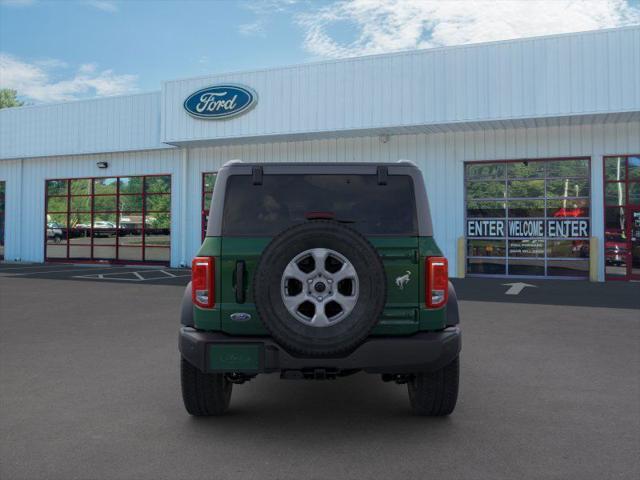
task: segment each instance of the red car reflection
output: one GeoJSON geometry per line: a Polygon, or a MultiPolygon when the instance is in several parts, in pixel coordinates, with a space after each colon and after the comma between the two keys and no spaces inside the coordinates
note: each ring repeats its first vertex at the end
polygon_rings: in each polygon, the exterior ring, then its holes
{"type": "Polygon", "coordinates": [[[586,210],[579,208],[560,208],[552,215],[555,217],[582,217],[586,216],[586,210]]]}
{"type": "Polygon", "coordinates": [[[615,233],[617,234],[605,233],[605,261],[607,265],[621,266],[626,264],[626,258],[628,253],[626,240],[623,234],[615,233]]]}

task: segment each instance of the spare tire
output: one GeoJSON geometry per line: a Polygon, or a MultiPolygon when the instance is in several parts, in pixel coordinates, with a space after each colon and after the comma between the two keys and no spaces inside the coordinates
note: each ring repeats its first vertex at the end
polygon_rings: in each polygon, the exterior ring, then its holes
{"type": "Polygon", "coordinates": [[[290,353],[308,356],[338,356],[352,350],[364,341],[378,321],[386,301],[386,277],[382,262],[374,247],[358,232],[342,224],[327,220],[315,220],[287,229],[272,240],[262,254],[256,269],[253,284],[253,294],[258,313],[266,328],[277,342],[290,353]]]}

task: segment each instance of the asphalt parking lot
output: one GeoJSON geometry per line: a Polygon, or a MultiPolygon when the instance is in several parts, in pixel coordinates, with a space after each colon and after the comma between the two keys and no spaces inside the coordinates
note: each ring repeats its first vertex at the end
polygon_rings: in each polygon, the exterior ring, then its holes
{"type": "Polygon", "coordinates": [[[406,387],[382,383],[378,377],[361,374],[333,381],[285,381],[267,374],[235,388],[228,417],[195,420],[184,412],[180,398],[177,344],[178,306],[189,273],[183,270],[43,265],[23,266],[3,264],[0,268],[0,479],[340,479],[344,478],[567,479],[638,478],[640,474],[640,313],[639,284],[597,285],[580,282],[530,282],[517,294],[506,294],[514,281],[457,281],[464,332],[461,393],[457,410],[447,419],[416,418],[409,414],[406,387]]]}

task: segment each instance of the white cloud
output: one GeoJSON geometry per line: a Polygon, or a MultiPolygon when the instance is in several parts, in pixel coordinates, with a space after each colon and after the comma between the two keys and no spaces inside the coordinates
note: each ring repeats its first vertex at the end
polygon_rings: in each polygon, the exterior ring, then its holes
{"type": "Polygon", "coordinates": [[[640,23],[640,8],[632,6],[627,0],[471,0],[467,1],[421,0],[340,0],[315,10],[298,15],[297,22],[305,29],[304,48],[315,56],[329,58],[382,53],[391,51],[473,43],[614,27],[640,23]],[[345,25],[355,32],[355,38],[348,40],[339,39],[331,30],[345,25]]]}
{"type": "Polygon", "coordinates": [[[8,88],[17,90],[20,95],[36,102],[43,102],[64,101],[93,96],[110,96],[136,92],[137,75],[127,74],[116,74],[110,69],[98,71],[96,64],[85,64],[80,66],[77,71],[71,74],[69,78],[54,78],[54,68],[62,66],[62,62],[52,66],[57,61],[49,59],[49,65],[35,62],[30,64],[6,53],[0,53],[0,88],[8,88]]]}
{"type": "Polygon", "coordinates": [[[259,19],[251,23],[241,24],[238,28],[239,33],[245,36],[265,36],[265,20],[259,19]]]}
{"type": "Polygon", "coordinates": [[[118,12],[119,8],[116,2],[107,0],[86,0],[82,3],[95,8],[99,10],[111,13],[118,12]]]}

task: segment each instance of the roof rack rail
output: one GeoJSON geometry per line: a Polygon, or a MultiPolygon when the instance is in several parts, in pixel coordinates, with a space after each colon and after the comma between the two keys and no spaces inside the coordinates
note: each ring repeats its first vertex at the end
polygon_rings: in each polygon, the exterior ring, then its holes
{"type": "Polygon", "coordinates": [[[233,159],[228,161],[223,164],[223,167],[226,166],[240,163],[244,163],[242,160],[238,159],[233,159]]]}
{"type": "Polygon", "coordinates": [[[397,160],[397,163],[400,163],[409,164],[413,166],[417,167],[417,164],[411,160],[405,159],[401,159],[397,160]]]}

